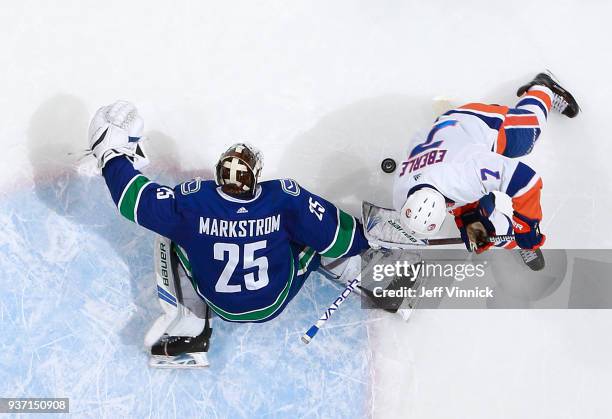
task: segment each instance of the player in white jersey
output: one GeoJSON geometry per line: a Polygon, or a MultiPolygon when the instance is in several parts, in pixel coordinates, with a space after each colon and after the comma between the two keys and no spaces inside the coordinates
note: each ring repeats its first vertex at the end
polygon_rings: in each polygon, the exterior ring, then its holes
{"type": "Polygon", "coordinates": [[[519,88],[517,95],[521,97],[515,107],[471,103],[449,111],[438,118],[428,135],[421,143],[412,146],[406,159],[400,166],[394,187],[394,207],[400,211],[400,220],[405,228],[416,236],[424,238],[433,236],[438,232],[448,211],[454,215],[457,226],[468,249],[480,253],[494,245],[487,240],[487,236],[515,234],[515,241],[497,243],[499,247],[511,248],[517,245],[521,248],[535,250],[544,245],[545,237],[539,230],[542,213],[540,203],[541,179],[533,169],[516,159],[530,153],[546,122],[549,111],[554,109],[571,118],[578,114],[579,107],[574,98],[553,79],[550,73],[540,73],[531,82],[519,88]],[[512,199],[513,211],[512,219],[495,208],[494,191],[505,193],[512,199]]]}

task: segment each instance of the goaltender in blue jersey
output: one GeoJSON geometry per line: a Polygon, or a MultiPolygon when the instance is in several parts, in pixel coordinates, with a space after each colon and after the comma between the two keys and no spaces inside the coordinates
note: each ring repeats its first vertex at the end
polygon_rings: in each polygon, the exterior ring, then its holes
{"type": "MultiPolygon", "coordinates": [[[[262,166],[261,154],[253,147],[242,143],[234,144],[222,154],[215,169],[215,181],[196,178],[172,188],[155,183],[133,167],[142,154],[138,141],[142,135],[143,123],[134,106],[127,102],[117,102],[97,111],[90,126],[90,146],[105,179],[113,200],[124,217],[169,239],[172,252],[189,277],[198,296],[222,319],[234,322],[264,322],[276,317],[299,291],[310,272],[318,268],[321,256],[338,258],[354,256],[369,248],[360,223],[356,218],[341,210],[325,199],[310,192],[291,179],[258,182],[262,166]]],[[[163,292],[160,296],[170,302],[177,296],[163,292]]]]}
{"type": "MultiPolygon", "coordinates": [[[[179,259],[191,274],[197,292],[219,317],[229,321],[250,322],[268,320],[278,315],[299,290],[310,271],[318,267],[320,255],[333,258],[355,255],[369,247],[358,221],[326,200],[309,192],[290,179],[274,180],[258,183],[254,188],[254,194],[242,199],[228,193],[213,181],[192,180],[171,188],[154,183],[132,167],[132,163],[125,157],[110,160],[102,171],[115,203],[124,217],[171,239],[178,247],[179,259]]],[[[229,148],[229,155],[252,155],[251,149],[239,144],[229,148]]],[[[240,159],[233,156],[225,160],[231,164],[240,159]]]]}

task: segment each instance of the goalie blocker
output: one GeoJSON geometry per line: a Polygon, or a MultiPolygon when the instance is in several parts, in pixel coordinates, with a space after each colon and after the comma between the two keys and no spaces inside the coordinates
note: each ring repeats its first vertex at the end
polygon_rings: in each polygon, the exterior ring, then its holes
{"type": "Polygon", "coordinates": [[[417,252],[405,250],[392,250],[383,248],[378,250],[370,250],[363,255],[363,269],[361,274],[362,280],[360,287],[363,295],[368,298],[363,302],[367,307],[378,308],[391,313],[398,313],[404,320],[408,320],[413,311],[417,306],[419,300],[416,295],[412,297],[407,295],[406,291],[412,288],[415,292],[423,285],[423,277],[414,277],[407,268],[407,275],[397,275],[381,280],[375,277],[374,270],[376,266],[392,266],[399,262],[403,262],[412,265],[421,262],[421,257],[417,252]]]}
{"type": "Polygon", "coordinates": [[[394,265],[397,261],[413,264],[420,263],[420,257],[415,251],[401,250],[392,251],[383,247],[378,249],[374,248],[368,250],[361,255],[343,260],[336,260],[331,263],[323,258],[321,266],[318,270],[331,280],[343,286],[349,284],[352,279],[359,278],[359,282],[354,288],[355,293],[362,297],[362,308],[371,308],[382,309],[388,312],[397,314],[405,320],[409,319],[412,312],[417,306],[417,298],[407,298],[401,295],[401,291],[408,289],[416,290],[423,284],[423,278],[414,278],[410,276],[394,276],[381,281],[374,280],[374,270],[376,265],[394,265]]]}

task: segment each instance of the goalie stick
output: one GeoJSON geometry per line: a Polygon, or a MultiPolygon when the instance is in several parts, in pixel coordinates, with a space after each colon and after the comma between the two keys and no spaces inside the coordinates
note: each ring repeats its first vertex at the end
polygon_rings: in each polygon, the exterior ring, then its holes
{"type": "Polygon", "coordinates": [[[337,260],[326,266],[321,265],[318,270],[325,277],[329,279],[335,283],[344,285],[344,281],[347,277],[350,278],[342,292],[326,310],[316,323],[313,325],[302,335],[301,339],[306,345],[310,342],[321,328],[325,325],[332,315],[347,298],[351,294],[356,294],[368,299],[374,308],[378,308],[393,313],[398,314],[404,321],[408,321],[412,312],[416,306],[416,301],[409,301],[408,307],[402,307],[398,303],[394,308],[390,305],[381,305],[380,300],[368,289],[363,286],[361,282],[361,275],[367,274],[375,264],[380,263],[386,257],[390,255],[390,251],[386,250],[380,250],[370,249],[359,256],[355,256],[347,260],[343,273],[339,275],[334,271],[339,266],[337,260]],[[365,259],[365,268],[362,263],[365,259]],[[351,268],[351,262],[354,264],[351,268]]]}
{"type": "Polygon", "coordinates": [[[345,288],[340,295],[326,310],[316,323],[309,328],[302,336],[301,339],[303,343],[308,344],[314,337],[323,325],[329,320],[331,316],[347,298],[359,285],[360,280],[358,277],[351,280],[349,280],[345,288]]]}
{"type": "MultiPolygon", "coordinates": [[[[372,304],[372,308],[378,308],[399,315],[404,321],[408,321],[416,304],[411,303],[406,307],[402,307],[398,306],[391,309],[390,305],[380,304],[380,299],[373,295],[371,291],[365,287],[362,282],[354,288],[353,294],[368,300],[368,303],[372,304]]],[[[385,260],[390,254],[388,249],[370,249],[359,256],[361,260],[360,266],[362,278],[364,274],[371,275],[373,267],[379,263],[391,263],[385,260]]],[[[339,260],[336,260],[325,266],[322,263],[317,270],[324,277],[337,286],[344,288],[346,284],[342,276],[337,273],[338,268],[347,265],[339,260]]],[[[400,257],[392,260],[398,260],[403,259],[403,250],[400,257]]],[[[392,281],[386,288],[388,289],[394,281],[392,281]]]]}

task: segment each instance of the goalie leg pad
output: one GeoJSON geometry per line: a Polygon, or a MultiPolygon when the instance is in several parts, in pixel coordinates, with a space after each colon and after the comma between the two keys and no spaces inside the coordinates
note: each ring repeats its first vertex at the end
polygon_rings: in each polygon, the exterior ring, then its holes
{"type": "Polygon", "coordinates": [[[204,328],[206,320],[204,314],[206,307],[205,303],[197,296],[189,278],[185,275],[180,274],[178,268],[178,256],[172,250],[172,242],[167,238],[158,236],[155,243],[154,257],[156,281],[158,300],[164,312],[154,323],[145,337],[145,346],[151,347],[165,334],[176,336],[198,336],[204,328]],[[201,314],[199,317],[196,313],[201,314]]]}

